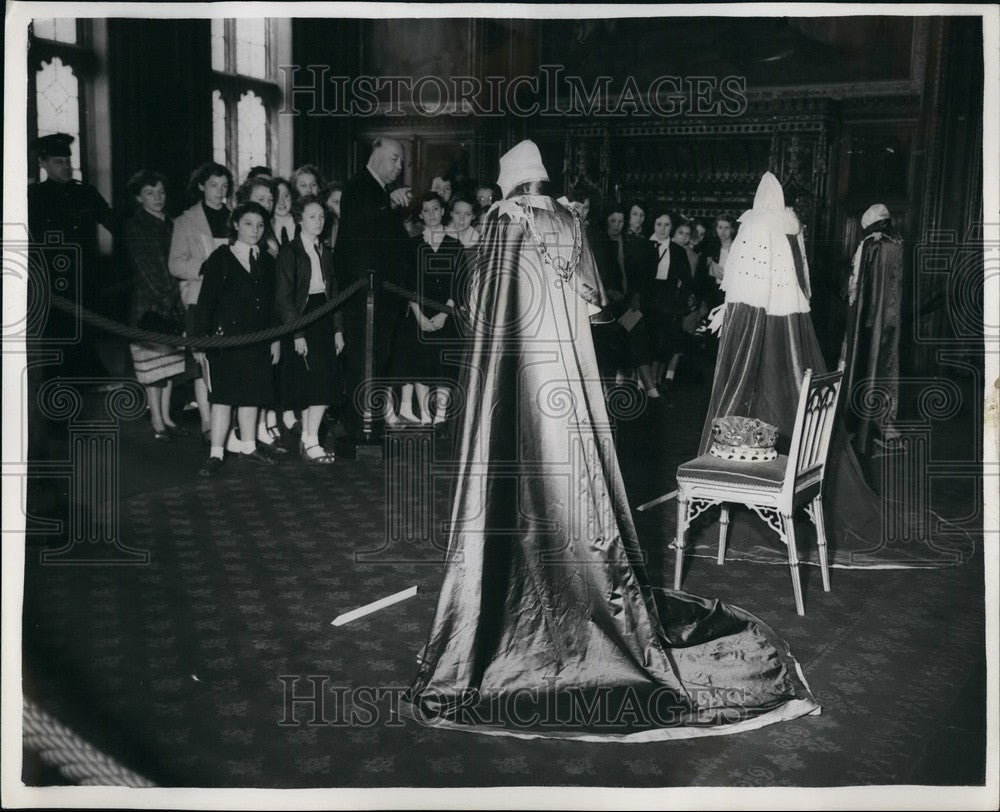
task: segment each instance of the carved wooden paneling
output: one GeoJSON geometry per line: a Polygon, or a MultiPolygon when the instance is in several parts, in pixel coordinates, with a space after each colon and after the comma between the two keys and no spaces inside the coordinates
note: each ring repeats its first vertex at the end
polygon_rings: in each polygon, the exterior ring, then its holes
{"type": "Polygon", "coordinates": [[[787,204],[793,207],[814,235],[827,236],[828,178],[831,167],[831,146],[839,131],[839,108],[829,101],[805,99],[762,102],[739,118],[704,119],[694,123],[657,122],[601,125],[599,120],[567,126],[562,137],[562,184],[565,189],[584,187],[607,200],[643,199],[650,204],[666,204],[689,216],[714,216],[725,213],[738,215],[749,207],[763,171],[773,171],[785,187],[787,204]]]}

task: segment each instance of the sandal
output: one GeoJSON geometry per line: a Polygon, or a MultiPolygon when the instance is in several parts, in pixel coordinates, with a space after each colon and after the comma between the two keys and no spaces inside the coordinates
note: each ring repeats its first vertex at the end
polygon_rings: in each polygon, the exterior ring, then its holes
{"type": "Polygon", "coordinates": [[[333,463],[336,458],[332,452],[328,452],[318,443],[308,446],[301,445],[301,456],[304,461],[311,464],[326,464],[333,463]],[[313,448],[320,448],[323,452],[322,456],[311,456],[308,451],[313,448]]]}

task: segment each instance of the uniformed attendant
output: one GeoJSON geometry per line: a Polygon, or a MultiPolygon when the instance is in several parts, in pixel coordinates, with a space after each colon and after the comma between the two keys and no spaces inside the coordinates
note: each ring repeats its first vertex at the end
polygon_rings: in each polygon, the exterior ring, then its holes
{"type": "MultiPolygon", "coordinates": [[[[61,132],[38,138],[33,145],[41,167],[47,175],[45,180],[28,186],[28,226],[33,242],[43,244],[55,234],[59,244],[78,247],[78,252],[69,253],[73,266],[59,279],[68,281],[68,286],[54,290],[60,295],[91,308],[99,307],[103,285],[99,267],[98,224],[114,234],[113,213],[108,203],[93,186],[74,179],[71,161],[71,145],[75,140],[73,136],[61,132]]],[[[90,329],[85,329],[81,341],[75,343],[65,366],[79,374],[100,372],[95,355],[95,336],[90,329]]],[[[76,329],[71,319],[52,314],[49,325],[49,336],[72,338],[76,329]]]]}
{"type": "MultiPolygon", "coordinates": [[[[29,228],[35,241],[44,242],[46,233],[58,232],[65,243],[79,244],[84,253],[90,252],[96,257],[98,240],[97,225],[101,225],[110,232],[114,232],[113,214],[109,205],[93,186],[74,179],[71,161],[71,146],[75,138],[62,132],[38,138],[34,145],[41,167],[48,175],[44,181],[30,185],[28,191],[28,206],[29,228]]],[[[90,294],[91,301],[98,292],[85,278],[83,290],[90,294]]]]}

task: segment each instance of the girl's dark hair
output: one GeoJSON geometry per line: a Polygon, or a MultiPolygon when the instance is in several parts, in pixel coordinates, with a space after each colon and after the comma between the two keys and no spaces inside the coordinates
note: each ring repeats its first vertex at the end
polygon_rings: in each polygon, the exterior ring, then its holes
{"type": "Polygon", "coordinates": [[[428,191],[422,195],[420,201],[422,210],[422,205],[427,202],[433,201],[437,201],[441,207],[443,211],[447,211],[447,205],[442,197],[438,192],[428,191]]]}
{"type": "Polygon", "coordinates": [[[449,210],[453,211],[456,204],[461,203],[465,203],[471,206],[474,212],[475,208],[475,203],[465,194],[460,193],[452,196],[448,203],[449,210]]]}
{"type": "Polygon", "coordinates": [[[148,186],[154,187],[158,184],[163,184],[166,189],[167,181],[164,175],[156,171],[143,169],[132,175],[127,182],[126,189],[130,198],[134,198],[138,196],[143,188],[148,186]]]}
{"type": "Polygon", "coordinates": [[[289,187],[294,198],[299,194],[296,187],[298,178],[303,175],[310,174],[314,176],[318,188],[323,188],[325,181],[319,169],[315,166],[311,164],[306,164],[293,171],[289,178],[289,187]]]}
{"type": "MultiPolygon", "coordinates": [[[[237,225],[242,218],[247,214],[251,213],[259,215],[265,224],[267,223],[269,216],[268,212],[260,204],[251,201],[237,205],[233,210],[229,219],[229,236],[231,240],[237,240],[237,225]]],[[[263,234],[261,242],[264,238],[263,234]]]]}
{"type": "Polygon", "coordinates": [[[329,216],[329,212],[324,202],[325,198],[312,194],[298,197],[294,201],[291,208],[291,214],[295,223],[299,224],[306,207],[311,204],[316,204],[322,207],[325,216],[329,216]]]}
{"type": "Polygon", "coordinates": [[[649,209],[644,201],[640,200],[632,200],[627,203],[625,211],[627,217],[629,216],[632,208],[636,207],[640,208],[645,217],[649,215],[649,209]]]}
{"type": "Polygon", "coordinates": [[[661,217],[666,216],[670,218],[672,231],[676,224],[680,222],[680,217],[668,208],[663,206],[660,206],[654,210],[651,220],[653,223],[661,217]]]}
{"type": "Polygon", "coordinates": [[[199,186],[204,184],[210,177],[225,177],[227,181],[230,192],[234,189],[232,173],[224,166],[213,161],[209,161],[196,168],[192,173],[189,180],[187,191],[189,198],[194,202],[200,201],[203,196],[199,186]]]}
{"type": "Polygon", "coordinates": [[[237,205],[245,203],[250,201],[250,197],[255,189],[261,187],[267,188],[274,196],[274,183],[269,176],[261,175],[250,177],[236,190],[235,199],[237,205]]]}
{"type": "Polygon", "coordinates": [[[325,200],[329,198],[331,194],[337,191],[344,192],[344,184],[336,180],[331,180],[322,187],[319,194],[325,200]]]}
{"type": "Polygon", "coordinates": [[[738,226],[736,218],[732,215],[728,214],[723,214],[715,217],[715,222],[722,221],[726,222],[730,225],[733,230],[734,236],[738,226]]]}
{"type": "Polygon", "coordinates": [[[627,222],[627,212],[623,204],[615,202],[611,202],[606,207],[604,211],[603,219],[605,223],[612,214],[621,213],[627,222]]]}

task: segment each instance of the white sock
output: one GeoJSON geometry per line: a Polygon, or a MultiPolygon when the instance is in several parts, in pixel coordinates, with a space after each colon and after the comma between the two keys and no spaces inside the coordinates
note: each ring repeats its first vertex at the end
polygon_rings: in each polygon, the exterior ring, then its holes
{"type": "Polygon", "coordinates": [[[252,454],[256,449],[256,443],[252,440],[241,442],[241,452],[244,454],[252,454]]]}
{"type": "Polygon", "coordinates": [[[210,452],[210,456],[219,459],[223,459],[224,453],[224,446],[211,446],[210,452]]]}
{"type": "Polygon", "coordinates": [[[318,444],[318,434],[308,434],[302,433],[302,441],[303,445],[307,448],[318,444]]]}
{"type": "Polygon", "coordinates": [[[262,421],[258,423],[257,436],[257,442],[269,445],[273,444],[274,440],[268,433],[265,423],[262,421]]]}
{"type": "Polygon", "coordinates": [[[658,390],[655,386],[647,391],[647,396],[652,399],[659,398],[660,396],[658,390]]]}
{"type": "Polygon", "coordinates": [[[242,445],[239,435],[238,429],[234,428],[228,432],[225,449],[229,452],[232,453],[241,453],[242,445]]]}
{"type": "Polygon", "coordinates": [[[675,370],[670,369],[666,372],[665,376],[665,380],[673,380],[675,376],[675,370]]]}

